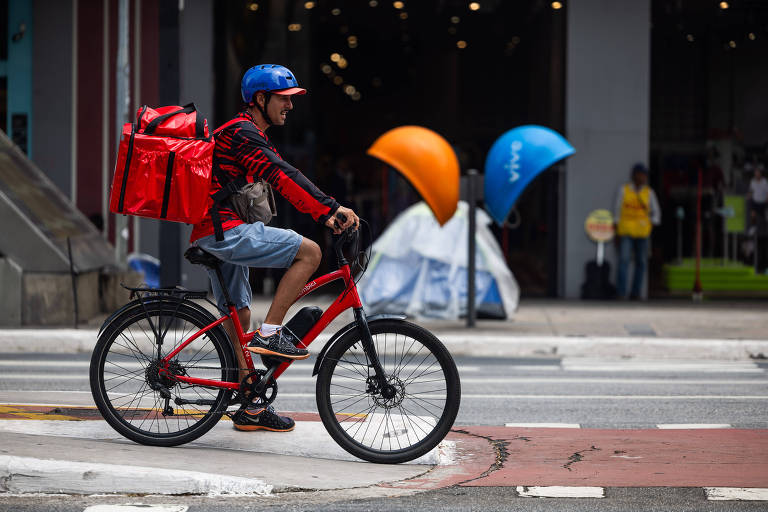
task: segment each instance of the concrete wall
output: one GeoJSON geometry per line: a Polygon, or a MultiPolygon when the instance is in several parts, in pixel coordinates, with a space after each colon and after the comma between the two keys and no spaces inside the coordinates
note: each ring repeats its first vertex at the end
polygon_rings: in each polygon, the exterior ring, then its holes
{"type": "Polygon", "coordinates": [[[2,289],[2,293],[0,293],[0,326],[20,326],[22,318],[22,294],[23,290],[22,281],[22,268],[12,260],[4,257],[0,257],[0,289],[2,289]]]}
{"type": "Polygon", "coordinates": [[[54,2],[42,0],[34,0],[34,15],[35,36],[33,41],[32,128],[31,138],[35,144],[34,161],[67,197],[72,197],[71,182],[71,142],[70,131],[72,111],[71,95],[72,87],[72,1],[54,2]]]}
{"type": "MultiPolygon", "coordinates": [[[[618,187],[628,180],[630,168],[637,161],[647,162],[649,150],[650,82],[650,0],[636,0],[632,2],[617,2],[613,0],[580,0],[568,4],[566,84],[566,136],[578,152],[567,160],[565,196],[564,297],[578,298],[584,277],[584,264],[595,257],[596,247],[584,234],[584,221],[589,212],[598,208],[612,209],[618,187]]],[[[615,273],[614,251],[609,247],[605,253],[615,273]]]]}
{"type": "MultiPolygon", "coordinates": [[[[184,9],[179,13],[180,55],[180,86],[179,97],[182,105],[193,101],[199,110],[209,121],[209,129],[212,130],[214,101],[213,102],[214,81],[213,58],[213,0],[197,0],[184,3],[184,9]]],[[[180,256],[183,260],[181,270],[182,286],[192,289],[207,289],[209,280],[206,273],[201,266],[192,265],[180,256]]],[[[181,230],[181,241],[182,253],[187,249],[191,226],[184,226],[181,230]]]]}

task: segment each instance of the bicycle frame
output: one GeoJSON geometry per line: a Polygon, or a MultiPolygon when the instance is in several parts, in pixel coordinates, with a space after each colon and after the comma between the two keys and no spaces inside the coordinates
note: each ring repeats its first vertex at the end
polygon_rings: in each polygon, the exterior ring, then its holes
{"type": "MultiPolygon", "coordinates": [[[[336,317],[349,308],[362,311],[362,305],[351,272],[349,264],[344,264],[337,270],[314,279],[306,284],[294,301],[294,303],[308,294],[331,282],[340,279],[344,280],[345,288],[323,314],[318,321],[302,339],[300,346],[304,348],[308,347],[316,338],[336,317]]],[[[252,337],[254,332],[244,332],[234,305],[229,304],[229,314],[220,318],[192,335],[182,343],[174,350],[163,358],[160,373],[168,373],[168,365],[174,357],[194,340],[223,323],[228,319],[232,320],[249,372],[253,372],[255,369],[250,351],[247,350],[247,346],[252,337]]],[[[217,388],[236,390],[240,388],[240,383],[198,378],[175,374],[169,376],[179,382],[217,388]]],[[[286,360],[277,366],[272,375],[272,379],[277,379],[294,360],[286,360]]]]}

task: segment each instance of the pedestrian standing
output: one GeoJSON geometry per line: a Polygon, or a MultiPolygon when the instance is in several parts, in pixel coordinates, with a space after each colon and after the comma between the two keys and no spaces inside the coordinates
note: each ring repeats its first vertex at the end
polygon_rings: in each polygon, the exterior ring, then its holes
{"type": "Polygon", "coordinates": [[[647,265],[647,258],[650,234],[654,225],[660,225],[661,215],[658,201],[654,192],[647,184],[648,176],[648,168],[642,163],[637,163],[631,169],[631,182],[624,184],[618,191],[614,212],[619,249],[619,258],[617,282],[617,294],[620,299],[626,298],[629,261],[634,257],[634,273],[629,298],[635,300],[639,300],[641,296],[641,291],[647,265]]]}

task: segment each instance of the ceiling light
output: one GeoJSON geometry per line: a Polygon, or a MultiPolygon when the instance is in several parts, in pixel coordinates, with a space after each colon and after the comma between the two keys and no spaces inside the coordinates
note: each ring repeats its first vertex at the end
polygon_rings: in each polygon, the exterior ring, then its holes
{"type": "Polygon", "coordinates": [[[728,2],[726,1],[721,1],[719,4],[720,9],[724,10],[729,8],[730,6],[728,2]]]}
{"type": "Polygon", "coordinates": [[[315,5],[316,5],[314,1],[308,1],[304,3],[305,10],[306,9],[311,9],[315,7],[315,5]]]}
{"type": "Polygon", "coordinates": [[[692,34],[688,34],[687,33],[686,38],[688,42],[693,42],[695,39],[693,35],[692,34]]]}
{"type": "Polygon", "coordinates": [[[408,14],[407,12],[403,12],[399,14],[400,19],[404,20],[408,19],[408,14]]]}
{"type": "Polygon", "coordinates": [[[333,8],[335,9],[332,9],[331,13],[333,16],[337,16],[341,13],[341,9],[337,8],[333,8]]]}
{"type": "Polygon", "coordinates": [[[756,37],[755,33],[751,32],[748,34],[748,38],[753,41],[757,38],[756,37]]]}
{"type": "Polygon", "coordinates": [[[333,78],[333,83],[336,85],[341,85],[343,82],[343,80],[341,76],[338,75],[333,78]]]}
{"type": "Polygon", "coordinates": [[[467,42],[463,40],[459,40],[456,44],[459,49],[463,49],[467,47],[467,42]]]}
{"type": "Polygon", "coordinates": [[[469,9],[473,11],[476,11],[480,9],[480,3],[478,2],[471,2],[469,5],[469,9]]]}
{"type": "Polygon", "coordinates": [[[393,2],[393,7],[397,9],[402,9],[404,6],[404,2],[398,0],[398,1],[393,2]]]}
{"type": "Polygon", "coordinates": [[[344,86],[344,91],[347,95],[351,95],[355,93],[356,92],[356,88],[353,85],[349,84],[344,86]]]}
{"type": "Polygon", "coordinates": [[[729,47],[732,48],[736,48],[736,42],[734,40],[730,40],[728,44],[729,47]]]}
{"type": "Polygon", "coordinates": [[[327,64],[323,64],[321,67],[322,72],[325,74],[329,74],[332,72],[332,68],[331,66],[327,64]]]}
{"type": "Polygon", "coordinates": [[[452,16],[450,20],[452,24],[457,24],[460,22],[460,18],[457,16],[452,16]]]}
{"type": "Polygon", "coordinates": [[[359,101],[361,99],[361,95],[360,92],[357,91],[352,94],[351,99],[355,101],[359,101]]]}
{"type": "Polygon", "coordinates": [[[348,64],[348,61],[344,58],[343,57],[337,62],[337,66],[342,69],[346,68],[348,64]]]}
{"type": "Polygon", "coordinates": [[[376,0],[370,0],[369,2],[369,6],[372,7],[376,7],[378,5],[378,1],[376,0]]]}
{"type": "Polygon", "coordinates": [[[330,57],[331,61],[335,62],[339,62],[339,60],[343,57],[338,53],[332,53],[330,57]]]}
{"type": "Polygon", "coordinates": [[[256,11],[260,8],[259,7],[258,3],[255,2],[251,2],[248,7],[250,11],[256,11]]]}
{"type": "Polygon", "coordinates": [[[302,25],[298,23],[288,24],[288,30],[294,32],[300,31],[302,29],[302,25]]]}
{"type": "Polygon", "coordinates": [[[551,7],[555,10],[558,10],[562,8],[563,6],[564,5],[560,2],[558,1],[554,1],[551,3],[551,7]]]}

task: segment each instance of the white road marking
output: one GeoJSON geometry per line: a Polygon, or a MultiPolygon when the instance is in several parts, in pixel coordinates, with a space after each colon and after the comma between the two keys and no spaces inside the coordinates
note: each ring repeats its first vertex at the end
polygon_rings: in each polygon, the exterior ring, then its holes
{"type": "Polygon", "coordinates": [[[540,497],[563,498],[604,498],[604,488],[600,487],[580,487],[558,486],[517,486],[516,489],[520,497],[540,497]]]}
{"type": "MultiPolygon", "coordinates": [[[[462,398],[495,399],[504,399],[508,400],[513,399],[548,400],[768,400],[768,395],[565,395],[536,395],[532,394],[528,395],[516,394],[462,394],[462,398]]],[[[279,396],[287,396],[290,394],[282,394],[279,396]]],[[[314,394],[306,394],[306,396],[314,396],[314,394]]]]}
{"type": "Polygon", "coordinates": [[[596,372],[669,372],[673,373],[690,372],[715,373],[764,373],[764,370],[751,361],[701,361],[679,360],[656,360],[642,359],[620,360],[592,359],[576,358],[564,358],[561,364],[564,371],[596,372]]]}
{"type": "Polygon", "coordinates": [[[658,424],[657,427],[659,429],[726,429],[733,427],[729,424],[658,424]]]}
{"type": "Polygon", "coordinates": [[[705,487],[704,490],[708,500],[717,501],[731,500],[736,501],[768,501],[768,488],[744,488],[722,487],[705,487]]]}
{"type": "Polygon", "coordinates": [[[137,504],[112,505],[108,504],[93,505],[86,508],[83,512],[186,512],[190,508],[186,505],[147,505],[139,503],[137,504]]]}
{"type": "Polygon", "coordinates": [[[560,423],[505,423],[505,427],[535,428],[581,428],[580,424],[560,423]]]}

